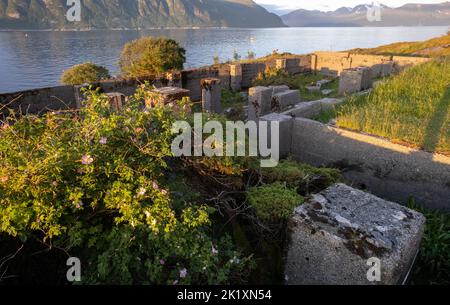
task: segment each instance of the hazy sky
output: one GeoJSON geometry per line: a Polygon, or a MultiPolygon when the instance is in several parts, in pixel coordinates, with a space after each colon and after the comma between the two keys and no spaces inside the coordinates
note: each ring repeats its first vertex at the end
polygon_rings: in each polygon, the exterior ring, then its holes
{"type": "MultiPolygon", "coordinates": [[[[261,4],[273,12],[282,13],[300,8],[307,9],[316,9],[325,11],[334,10],[341,7],[346,6],[353,7],[360,4],[370,3],[374,0],[254,0],[259,4],[261,4]]],[[[388,6],[395,7],[403,5],[407,3],[441,3],[447,0],[436,0],[438,1],[430,0],[385,0],[379,2],[388,6]]]]}

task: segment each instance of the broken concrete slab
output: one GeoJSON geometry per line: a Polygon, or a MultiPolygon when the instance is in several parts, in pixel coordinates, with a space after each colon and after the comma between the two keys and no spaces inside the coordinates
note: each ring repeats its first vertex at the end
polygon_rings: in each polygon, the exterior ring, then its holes
{"type": "Polygon", "coordinates": [[[332,80],[326,79],[322,79],[324,80],[320,80],[316,82],[316,86],[322,87],[322,86],[332,82],[332,80]]]}
{"type": "Polygon", "coordinates": [[[273,95],[272,98],[272,102],[271,107],[272,111],[276,111],[277,112],[282,111],[300,102],[300,91],[298,90],[287,90],[289,91],[284,91],[273,95]]]}
{"type": "Polygon", "coordinates": [[[402,284],[410,271],[420,246],[425,224],[425,216],[395,203],[384,200],[375,196],[342,184],[337,184],[314,196],[303,205],[297,208],[292,219],[291,240],[288,251],[285,272],[286,283],[290,285],[360,285],[383,284],[391,285],[402,284]],[[377,275],[377,269],[373,269],[373,263],[379,263],[379,278],[371,276],[377,275]]]}
{"type": "Polygon", "coordinates": [[[260,117],[271,112],[271,108],[272,96],[273,89],[268,87],[256,86],[258,87],[253,87],[249,89],[248,107],[248,119],[255,121],[260,117]]]}

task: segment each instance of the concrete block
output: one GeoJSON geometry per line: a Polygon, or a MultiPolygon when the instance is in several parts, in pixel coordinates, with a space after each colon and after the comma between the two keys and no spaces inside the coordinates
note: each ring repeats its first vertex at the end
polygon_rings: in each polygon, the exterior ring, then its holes
{"type": "Polygon", "coordinates": [[[271,110],[277,112],[282,111],[289,107],[294,105],[300,102],[300,94],[299,90],[289,90],[287,91],[281,92],[273,95],[272,97],[272,101],[271,110]]]}
{"type": "Polygon", "coordinates": [[[366,67],[358,67],[360,68],[350,69],[344,70],[341,74],[340,78],[339,91],[340,94],[350,93],[354,93],[371,88],[372,86],[372,75],[370,69],[366,67]]]}
{"type": "Polygon", "coordinates": [[[126,97],[124,94],[116,92],[111,92],[113,93],[107,93],[107,95],[109,99],[110,106],[113,110],[118,112],[121,111],[122,111],[123,107],[124,106],[126,101],[126,97]]]}
{"type": "Polygon", "coordinates": [[[202,94],[202,103],[203,111],[211,113],[218,113],[218,114],[222,112],[221,99],[221,94],[220,79],[214,78],[209,78],[201,80],[202,94]]]}
{"type": "Polygon", "coordinates": [[[249,89],[248,110],[248,119],[255,121],[260,117],[271,112],[271,108],[272,96],[273,89],[267,87],[257,86],[258,87],[253,87],[249,89]]]}
{"type": "Polygon", "coordinates": [[[242,66],[239,64],[233,64],[231,65],[230,66],[230,86],[231,90],[236,91],[240,91],[242,88],[242,66]]]}
{"type": "Polygon", "coordinates": [[[276,113],[270,113],[270,114],[260,117],[259,121],[268,121],[268,131],[269,143],[272,143],[271,135],[270,131],[272,122],[279,122],[279,132],[278,139],[273,139],[278,141],[279,145],[280,153],[280,158],[285,158],[289,156],[291,150],[292,138],[292,129],[293,117],[285,115],[276,113]]]}
{"type": "Polygon", "coordinates": [[[189,90],[176,87],[163,87],[152,90],[155,95],[145,101],[146,106],[150,108],[155,106],[159,104],[164,104],[164,105],[176,103],[177,101],[181,100],[185,97],[189,97],[190,92],[189,90]]]}
{"type": "Polygon", "coordinates": [[[292,219],[291,240],[288,251],[285,272],[286,283],[290,285],[370,285],[374,284],[391,285],[402,284],[405,280],[411,269],[420,246],[425,224],[425,217],[421,214],[406,208],[398,204],[381,199],[375,196],[342,184],[337,184],[314,196],[303,205],[297,208],[292,219]],[[377,275],[370,270],[376,260],[380,265],[379,281],[367,275],[377,275]]]}
{"type": "Polygon", "coordinates": [[[319,92],[321,89],[321,87],[316,85],[312,86],[306,86],[306,88],[309,92],[313,93],[311,92],[319,92]]]}
{"type": "Polygon", "coordinates": [[[273,89],[273,95],[278,93],[290,90],[290,88],[286,85],[282,85],[278,86],[270,86],[268,87],[273,89]]]}

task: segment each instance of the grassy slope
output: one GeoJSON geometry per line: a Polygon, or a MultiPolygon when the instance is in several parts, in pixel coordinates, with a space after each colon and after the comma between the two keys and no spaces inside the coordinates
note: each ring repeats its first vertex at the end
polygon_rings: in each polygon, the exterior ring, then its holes
{"type": "Polygon", "coordinates": [[[356,49],[349,51],[351,52],[363,54],[391,55],[405,55],[428,56],[432,57],[443,56],[450,56],[450,31],[449,34],[444,36],[431,39],[426,41],[412,42],[403,42],[386,45],[370,49],[356,49]]]}
{"type": "Polygon", "coordinates": [[[394,142],[398,142],[429,151],[450,155],[450,58],[440,59],[409,69],[398,75],[391,78],[380,85],[367,96],[353,96],[338,110],[337,121],[338,126],[368,133],[388,138],[394,142]]]}

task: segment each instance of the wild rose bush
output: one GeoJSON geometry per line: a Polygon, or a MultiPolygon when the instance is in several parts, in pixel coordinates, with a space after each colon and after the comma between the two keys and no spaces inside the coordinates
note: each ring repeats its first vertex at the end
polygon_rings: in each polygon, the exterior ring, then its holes
{"type": "Polygon", "coordinates": [[[171,161],[172,123],[177,119],[186,119],[183,114],[174,112],[163,106],[144,111],[142,107],[146,92],[141,88],[135,95],[130,97],[123,111],[119,113],[110,109],[107,97],[95,91],[88,91],[86,106],[77,112],[49,113],[42,117],[28,116],[17,118],[12,114],[0,129],[0,234],[7,234],[19,238],[24,242],[31,238],[39,240],[50,247],[55,247],[81,259],[84,267],[82,277],[83,283],[134,284],[224,284],[241,277],[251,262],[239,256],[228,238],[212,239],[210,214],[213,209],[198,202],[188,202],[174,207],[170,188],[165,177],[171,161]]]}

